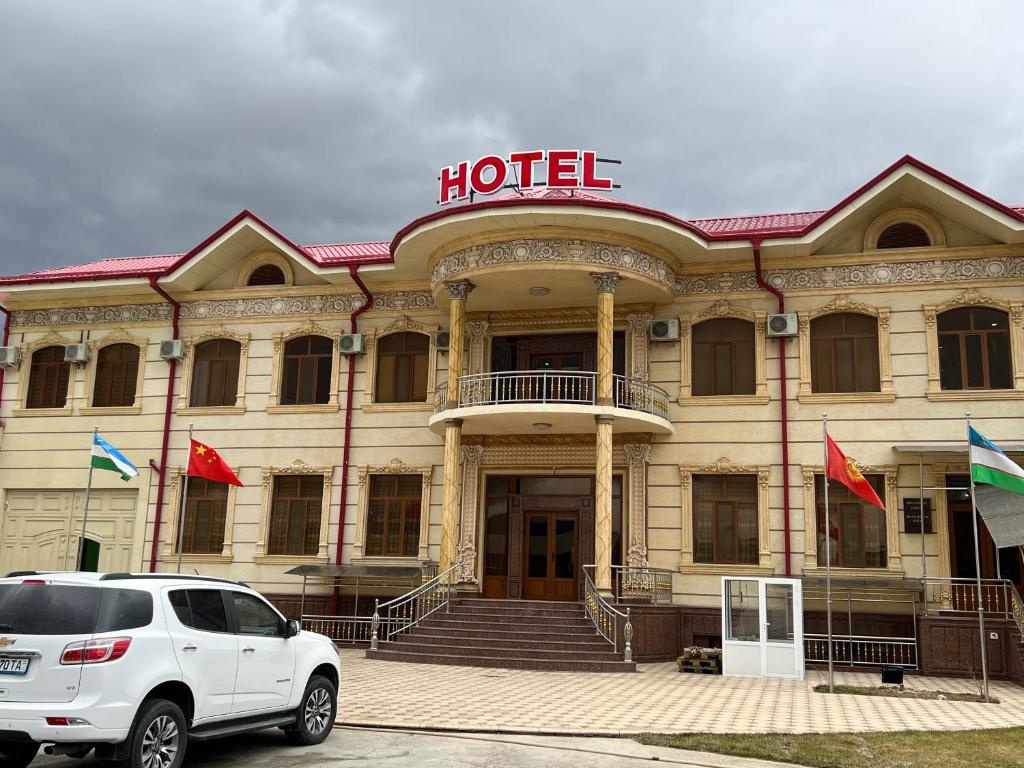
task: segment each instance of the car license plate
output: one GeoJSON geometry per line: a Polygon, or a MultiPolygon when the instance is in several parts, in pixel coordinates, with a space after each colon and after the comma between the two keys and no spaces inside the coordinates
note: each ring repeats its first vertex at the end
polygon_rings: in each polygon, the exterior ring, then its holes
{"type": "Polygon", "coordinates": [[[31,661],[27,658],[4,656],[0,656],[0,674],[17,675],[26,675],[31,661]]]}

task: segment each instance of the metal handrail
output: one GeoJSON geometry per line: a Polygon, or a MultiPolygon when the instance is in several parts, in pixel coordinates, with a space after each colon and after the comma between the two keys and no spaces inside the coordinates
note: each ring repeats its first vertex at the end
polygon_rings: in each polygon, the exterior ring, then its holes
{"type": "Polygon", "coordinates": [[[584,565],[582,568],[584,576],[584,605],[586,615],[592,622],[598,635],[602,637],[612,644],[614,652],[618,653],[618,631],[620,620],[624,620],[623,635],[625,644],[624,649],[624,662],[632,662],[632,648],[631,643],[633,632],[629,607],[624,614],[619,611],[604,598],[597,589],[589,569],[596,570],[596,565],[584,565]]]}
{"type": "Polygon", "coordinates": [[[302,629],[324,635],[336,643],[369,643],[371,639],[372,623],[372,616],[355,616],[317,615],[307,614],[300,617],[302,629]]]}
{"type": "Polygon", "coordinates": [[[645,566],[612,566],[615,599],[619,601],[626,599],[646,599],[652,604],[672,604],[672,571],[668,569],[652,568],[645,566]]]}
{"type": "Polygon", "coordinates": [[[380,639],[380,630],[382,623],[384,628],[383,642],[389,642],[395,635],[408,631],[426,618],[442,608],[449,613],[451,601],[452,583],[456,566],[453,566],[405,594],[381,604],[377,598],[371,622],[370,649],[377,650],[380,639]],[[385,617],[381,616],[382,608],[385,612],[385,617]]]}
{"type": "MultiPolygon", "coordinates": [[[[940,603],[940,610],[953,613],[978,613],[978,580],[970,578],[948,577],[927,577],[921,579],[924,592],[924,608],[926,616],[929,603],[940,603]]],[[[1014,621],[1019,631],[1024,635],[1024,602],[1012,581],[1005,579],[981,579],[981,603],[985,613],[1014,621]]]]}
{"type": "MultiPolygon", "coordinates": [[[[597,375],[596,372],[546,370],[529,370],[480,373],[458,377],[457,407],[468,407],[524,403],[596,405],[597,375]]],[[[614,407],[642,411],[669,421],[669,394],[663,389],[653,384],[614,374],[612,398],[614,407]]],[[[437,386],[434,399],[435,412],[442,412],[447,404],[447,381],[437,386]]]]}

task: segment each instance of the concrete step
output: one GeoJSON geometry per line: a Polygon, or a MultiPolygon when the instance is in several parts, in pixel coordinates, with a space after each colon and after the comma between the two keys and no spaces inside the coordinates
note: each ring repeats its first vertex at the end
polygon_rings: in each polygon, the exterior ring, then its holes
{"type": "Polygon", "coordinates": [[[430,656],[438,654],[463,657],[522,658],[527,657],[531,659],[574,661],[621,661],[621,657],[613,652],[611,644],[607,644],[604,651],[589,649],[582,651],[563,649],[550,650],[546,649],[514,647],[510,648],[446,643],[440,646],[415,637],[406,637],[398,641],[390,643],[384,649],[408,654],[410,653],[430,656]]]}
{"type": "Polygon", "coordinates": [[[636,672],[635,663],[619,661],[575,661],[529,658],[517,658],[490,656],[461,656],[446,654],[443,648],[432,654],[410,653],[390,649],[365,652],[368,659],[434,664],[527,670],[589,672],[636,672]]]}
{"type": "Polygon", "coordinates": [[[599,638],[592,627],[580,632],[574,631],[570,632],[560,631],[553,632],[505,629],[478,629],[465,626],[448,626],[444,627],[421,625],[413,630],[414,634],[434,637],[438,643],[445,643],[450,639],[475,637],[485,641],[495,641],[506,640],[511,642],[534,643],[560,643],[569,642],[602,644],[606,642],[599,638]]]}
{"type": "Polygon", "coordinates": [[[486,616],[481,617],[453,614],[435,615],[421,621],[419,626],[445,628],[463,628],[498,631],[519,631],[568,634],[593,631],[593,625],[587,618],[579,621],[565,620],[556,621],[514,620],[504,620],[500,617],[486,616]]]}
{"type": "Polygon", "coordinates": [[[542,607],[538,608],[518,607],[465,605],[454,602],[449,613],[462,615],[491,616],[542,618],[587,618],[582,606],[558,607],[542,607]]]}
{"type": "Polygon", "coordinates": [[[418,629],[411,633],[396,636],[393,641],[400,642],[428,643],[437,646],[446,646],[450,644],[488,648],[499,648],[529,650],[561,650],[581,652],[604,652],[612,649],[611,644],[601,638],[590,635],[578,638],[572,637],[545,639],[532,635],[524,635],[520,637],[495,636],[485,633],[475,633],[471,631],[455,631],[448,633],[439,633],[418,629]]]}

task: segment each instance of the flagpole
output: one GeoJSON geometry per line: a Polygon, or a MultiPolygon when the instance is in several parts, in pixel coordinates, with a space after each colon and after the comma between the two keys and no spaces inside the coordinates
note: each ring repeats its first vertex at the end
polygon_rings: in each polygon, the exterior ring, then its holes
{"type": "MultiPolygon", "coordinates": [[[[822,413],[823,437],[824,471],[823,483],[824,489],[825,521],[824,519],[825,534],[826,590],[827,634],[828,656],[828,676],[829,692],[834,694],[832,607],[831,578],[831,535],[829,501],[829,494],[827,413],[822,413]]],[[[852,634],[852,626],[848,629],[852,634]]]]}
{"type": "Polygon", "coordinates": [[[193,424],[190,423],[188,429],[188,436],[189,436],[182,497],[178,519],[177,544],[177,573],[181,573],[182,554],[183,542],[184,522],[187,511],[187,504],[189,480],[188,466],[191,460],[191,450],[193,430],[193,424]]]}
{"type": "Polygon", "coordinates": [[[989,701],[989,692],[985,630],[980,557],[980,550],[975,492],[975,485],[973,477],[973,462],[971,458],[971,449],[970,430],[971,426],[970,413],[966,411],[965,416],[967,428],[968,463],[970,480],[970,488],[972,507],[972,519],[974,540],[976,572],[976,587],[978,607],[982,675],[983,681],[983,696],[986,702],[989,701]]]}
{"type": "MultiPolygon", "coordinates": [[[[94,426],[93,436],[90,440],[89,465],[89,469],[84,501],[83,516],[82,526],[75,569],[76,571],[81,570],[84,553],[84,546],[89,504],[93,474],[92,453],[92,448],[95,443],[95,438],[98,433],[98,426],[94,426]]],[[[69,529],[69,534],[64,561],[66,566],[69,555],[71,534],[69,529]]]]}

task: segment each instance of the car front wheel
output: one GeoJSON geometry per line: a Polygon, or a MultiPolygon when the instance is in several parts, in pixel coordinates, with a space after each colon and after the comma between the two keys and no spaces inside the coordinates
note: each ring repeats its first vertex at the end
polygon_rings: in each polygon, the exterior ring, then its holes
{"type": "Polygon", "coordinates": [[[326,678],[314,675],[309,681],[304,692],[297,714],[296,724],[284,730],[289,742],[296,745],[307,746],[318,744],[324,741],[329,735],[336,716],[337,698],[337,691],[332,682],[326,678]]]}
{"type": "Polygon", "coordinates": [[[24,768],[32,762],[38,752],[40,745],[35,742],[2,742],[0,745],[0,764],[6,768],[24,768]]]}
{"type": "Polygon", "coordinates": [[[166,700],[153,700],[145,703],[137,718],[130,737],[131,749],[128,764],[129,768],[180,768],[184,759],[187,741],[187,728],[182,710],[174,703],[166,700]]]}

